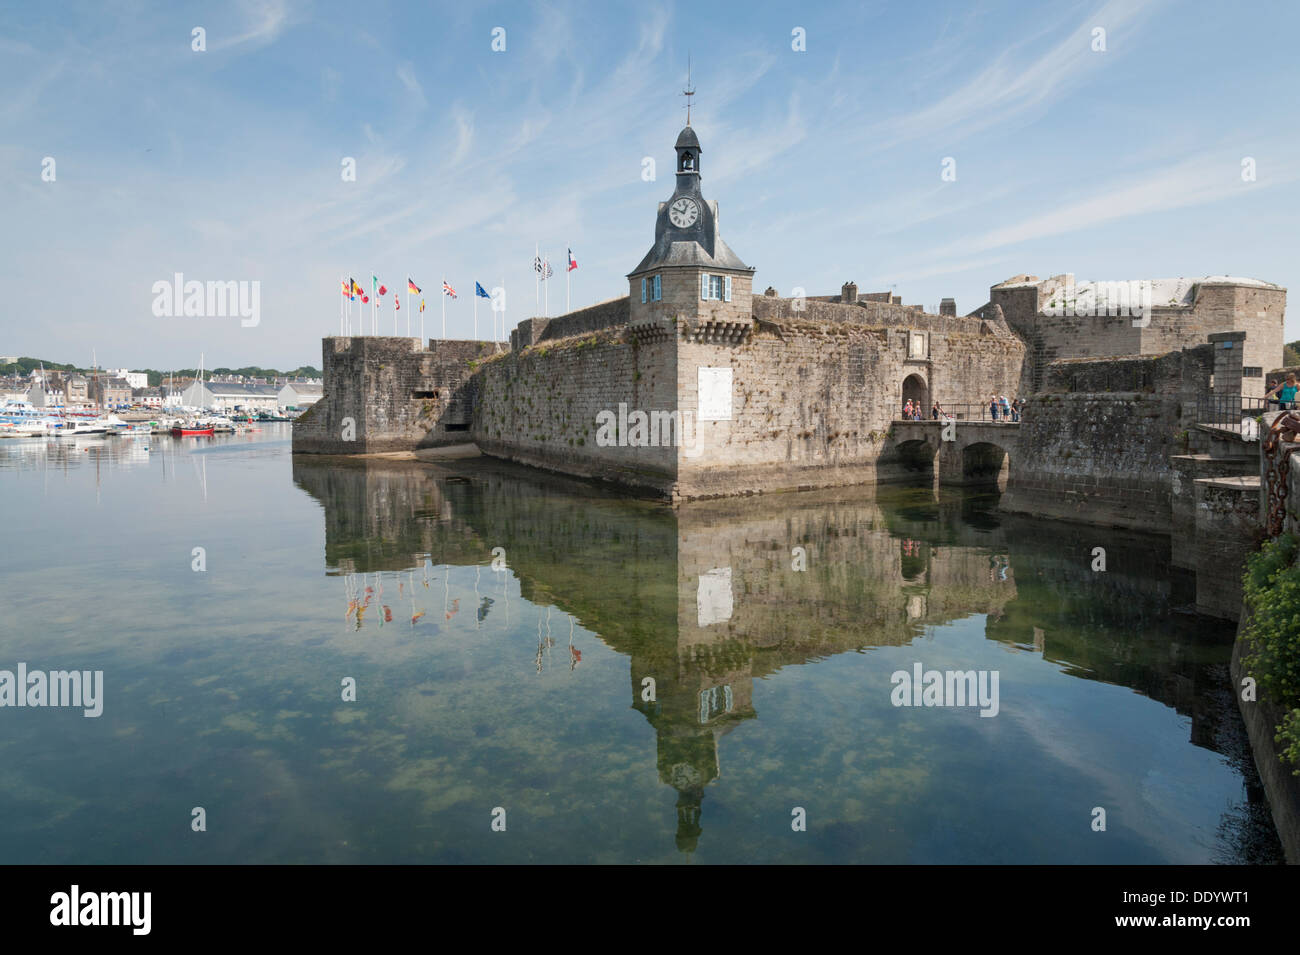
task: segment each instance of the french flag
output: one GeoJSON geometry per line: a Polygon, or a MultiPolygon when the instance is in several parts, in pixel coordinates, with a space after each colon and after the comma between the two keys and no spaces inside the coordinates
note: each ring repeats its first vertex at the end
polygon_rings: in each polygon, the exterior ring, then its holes
{"type": "Polygon", "coordinates": [[[568,249],[568,264],[567,271],[572,271],[578,268],[578,264],[572,253],[571,249],[568,249]]]}

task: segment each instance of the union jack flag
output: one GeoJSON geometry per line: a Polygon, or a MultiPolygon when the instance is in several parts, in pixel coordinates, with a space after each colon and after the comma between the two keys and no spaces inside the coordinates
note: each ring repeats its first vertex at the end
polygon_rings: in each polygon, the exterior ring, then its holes
{"type": "Polygon", "coordinates": [[[451,298],[456,299],[457,297],[455,290],[444,280],[442,285],[443,293],[450,296],[451,298]]]}

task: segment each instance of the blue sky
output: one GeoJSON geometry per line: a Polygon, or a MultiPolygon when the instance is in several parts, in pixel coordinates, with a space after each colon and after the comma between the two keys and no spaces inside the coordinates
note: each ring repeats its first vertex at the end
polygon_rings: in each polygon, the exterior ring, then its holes
{"type": "MultiPolygon", "coordinates": [[[[719,201],[721,234],[756,272],[755,287],[828,295],[848,279],[929,307],[952,295],[963,314],[984,303],[989,286],[1019,272],[1111,280],[1233,273],[1299,288],[1296,234],[1300,197],[1300,70],[1293,52],[1300,5],[1285,2],[639,3],[340,4],[250,0],[226,4],[8,4],[0,14],[0,156],[5,215],[0,240],[0,352],[116,366],[207,366],[320,364],[320,337],[338,332],[341,273],[403,286],[408,273],[427,293],[426,333],[436,335],[441,276],[461,294],[448,308],[448,337],[471,337],[473,283],[506,286],[509,326],[533,313],[533,243],[555,263],[550,313],[563,311],[565,247],[574,249],[573,307],[627,293],[625,275],[651,246],[657,203],[672,193],[672,144],[685,119],[681,91],[691,53],[704,195],[719,201]],[[178,272],[188,279],[261,282],[261,319],[154,317],[152,284],[178,272]],[[644,156],[658,161],[658,181],[642,181],[644,156]],[[492,29],[506,28],[506,52],[492,52],[492,29]],[[356,158],[356,182],[341,179],[342,158],[356,158]],[[205,28],[207,51],[191,50],[192,28],[205,28]],[[1242,158],[1255,159],[1257,181],[1242,182],[1242,158]],[[941,181],[943,158],[956,159],[956,181],[941,181]],[[1106,29],[1106,52],[1092,51],[1094,27],[1106,29]],[[806,31],[806,52],[792,50],[793,28],[806,31]],[[56,181],[41,179],[45,156],[55,158],[56,181]]],[[[485,301],[479,311],[481,338],[491,328],[485,301]]],[[[1293,306],[1286,337],[1300,339],[1293,306]]]]}

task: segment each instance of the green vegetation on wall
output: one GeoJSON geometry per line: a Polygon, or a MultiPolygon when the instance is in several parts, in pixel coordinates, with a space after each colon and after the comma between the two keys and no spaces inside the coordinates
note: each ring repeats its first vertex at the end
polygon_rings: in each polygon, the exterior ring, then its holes
{"type": "Polygon", "coordinates": [[[1285,534],[1275,540],[1266,542],[1260,551],[1249,557],[1243,580],[1244,593],[1251,617],[1244,635],[1250,642],[1250,649],[1243,662],[1265,696],[1285,711],[1274,740],[1280,747],[1279,758],[1296,766],[1294,775],[1300,775],[1300,565],[1297,561],[1300,543],[1293,535],[1285,534]]]}

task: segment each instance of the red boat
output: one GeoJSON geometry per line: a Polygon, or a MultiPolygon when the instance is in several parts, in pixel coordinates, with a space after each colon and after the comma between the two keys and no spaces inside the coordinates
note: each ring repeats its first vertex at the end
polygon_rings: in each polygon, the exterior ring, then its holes
{"type": "Polygon", "coordinates": [[[192,425],[194,426],[175,426],[170,430],[173,437],[192,436],[214,436],[214,430],[213,426],[205,426],[192,425]]]}

